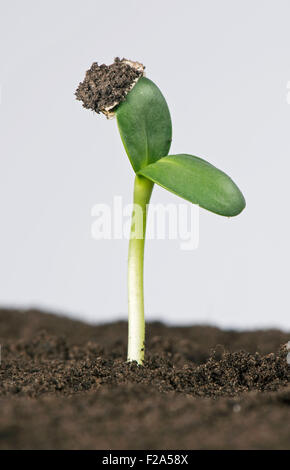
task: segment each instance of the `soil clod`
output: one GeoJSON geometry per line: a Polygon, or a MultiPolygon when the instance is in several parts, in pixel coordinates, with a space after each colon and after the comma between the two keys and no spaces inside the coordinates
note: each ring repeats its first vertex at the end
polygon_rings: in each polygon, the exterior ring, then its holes
{"type": "Polygon", "coordinates": [[[84,80],[79,85],[76,91],[76,99],[82,101],[84,107],[92,110],[98,113],[102,112],[110,117],[112,110],[118,106],[121,102],[125,100],[126,96],[140,77],[144,75],[145,68],[142,64],[124,59],[115,58],[114,63],[110,65],[99,65],[95,61],[86,73],[84,80]]]}

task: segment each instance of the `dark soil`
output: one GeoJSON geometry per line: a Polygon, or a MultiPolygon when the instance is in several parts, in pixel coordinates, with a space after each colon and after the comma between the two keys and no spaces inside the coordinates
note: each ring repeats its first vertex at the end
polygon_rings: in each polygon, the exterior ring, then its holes
{"type": "Polygon", "coordinates": [[[84,107],[99,113],[105,109],[117,106],[119,104],[123,101],[130,90],[134,82],[143,75],[143,72],[131,66],[125,62],[126,59],[115,58],[114,63],[108,66],[104,64],[99,66],[97,62],[94,62],[91,67],[86,73],[84,81],[80,83],[76,91],[76,98],[82,102],[84,107]]]}
{"type": "Polygon", "coordinates": [[[0,449],[246,449],[290,449],[290,377],[286,357],[286,345],[290,335],[276,330],[247,332],[227,331],[205,326],[181,327],[168,327],[159,323],[150,323],[147,328],[147,360],[143,367],[126,363],[127,326],[125,322],[95,326],[36,311],[23,312],[2,310],[0,314],[0,340],[2,347],[0,394],[0,449]]]}

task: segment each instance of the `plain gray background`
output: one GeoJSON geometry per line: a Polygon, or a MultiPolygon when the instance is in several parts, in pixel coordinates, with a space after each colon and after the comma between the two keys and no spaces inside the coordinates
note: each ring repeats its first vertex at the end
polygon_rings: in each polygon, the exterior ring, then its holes
{"type": "MultiPolygon", "coordinates": [[[[289,302],[289,208],[290,106],[287,102],[287,84],[290,80],[290,0],[145,0],[100,1],[96,0],[1,1],[0,35],[1,61],[1,129],[0,208],[1,212],[0,253],[0,304],[8,306],[35,306],[96,322],[126,317],[127,305],[126,276],[127,241],[94,241],[91,237],[91,207],[97,203],[111,203],[114,195],[121,195],[130,203],[134,176],[117,131],[116,123],[83,109],[74,98],[75,88],[93,61],[111,63],[115,55],[144,62],[148,76],[160,87],[170,107],[173,124],[173,141],[171,153],[191,153],[207,159],[231,175],[245,194],[248,208],[239,217],[229,220],[201,210],[199,249],[192,252],[181,251],[178,241],[149,241],[146,248],[145,291],[147,318],[177,323],[210,323],[228,327],[246,328],[272,326],[290,329],[289,302]]],[[[182,202],[173,195],[156,186],[151,202],[182,202]]]]}

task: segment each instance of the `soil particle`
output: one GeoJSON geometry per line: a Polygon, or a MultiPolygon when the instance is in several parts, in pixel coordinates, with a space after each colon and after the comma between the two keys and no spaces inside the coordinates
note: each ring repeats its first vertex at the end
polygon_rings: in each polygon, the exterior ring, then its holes
{"type": "Polygon", "coordinates": [[[92,110],[98,113],[103,112],[109,114],[109,111],[119,105],[125,98],[127,94],[131,89],[134,84],[144,73],[144,65],[124,59],[115,58],[114,63],[108,66],[104,64],[100,65],[95,61],[86,73],[84,80],[79,85],[75,93],[77,100],[82,101],[84,107],[92,110]]]}
{"type": "Polygon", "coordinates": [[[0,314],[0,340],[2,348],[2,359],[0,369],[0,449],[11,449],[186,449],[290,449],[290,401],[289,366],[286,360],[289,334],[274,330],[247,332],[223,331],[217,328],[204,326],[180,327],[168,327],[159,323],[150,323],[147,328],[147,354],[144,366],[125,363],[127,328],[126,322],[94,326],[41,312],[2,310],[0,314]]]}

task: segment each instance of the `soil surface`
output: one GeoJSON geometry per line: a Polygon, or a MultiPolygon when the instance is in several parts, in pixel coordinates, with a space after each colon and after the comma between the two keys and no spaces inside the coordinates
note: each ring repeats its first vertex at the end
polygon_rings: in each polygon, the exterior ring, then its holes
{"type": "Polygon", "coordinates": [[[147,326],[147,358],[143,367],[126,363],[127,323],[121,322],[98,326],[92,326],[62,317],[36,311],[0,310],[1,375],[0,388],[0,449],[233,449],[290,449],[290,377],[286,345],[290,338],[290,334],[274,330],[246,332],[225,331],[209,326],[169,327],[159,323],[152,323],[147,326]]]}

